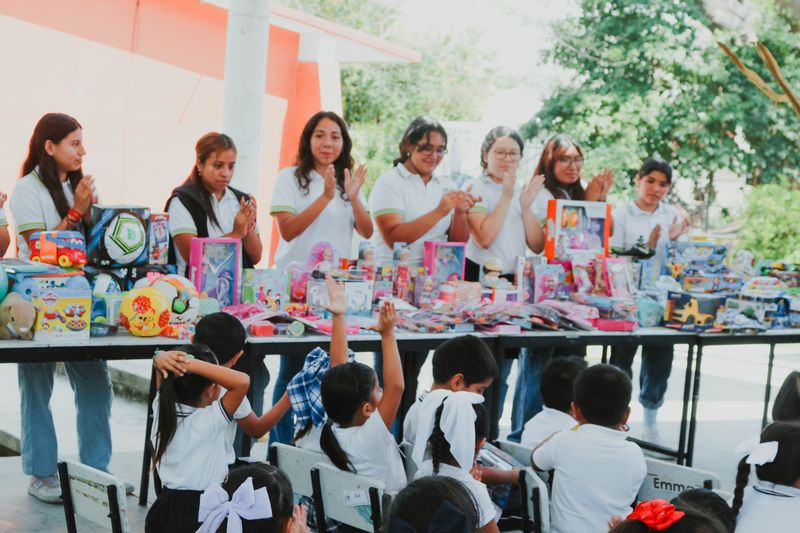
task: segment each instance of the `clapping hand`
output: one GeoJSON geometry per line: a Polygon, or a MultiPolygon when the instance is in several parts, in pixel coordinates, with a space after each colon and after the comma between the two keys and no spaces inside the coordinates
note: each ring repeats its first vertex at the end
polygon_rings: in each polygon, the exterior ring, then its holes
{"type": "Polygon", "coordinates": [[[605,201],[608,193],[613,183],[613,172],[607,169],[602,172],[594,176],[588,185],[585,191],[585,199],[588,201],[605,201]]]}
{"type": "Polygon", "coordinates": [[[336,189],[336,174],[334,165],[330,164],[327,168],[323,177],[324,179],[324,187],[323,196],[330,200],[334,198],[336,189]]]}
{"type": "Polygon", "coordinates": [[[522,189],[519,200],[523,212],[529,209],[535,199],[544,187],[545,179],[545,175],[539,175],[537,176],[533,176],[529,181],[522,189]]]}
{"type": "Polygon", "coordinates": [[[349,169],[344,169],[344,189],[347,196],[351,202],[358,197],[359,191],[365,182],[367,169],[365,164],[361,164],[351,173],[349,169]]]}
{"type": "Polygon", "coordinates": [[[74,193],[74,208],[82,214],[87,212],[89,208],[94,202],[94,178],[90,175],[85,175],[79,182],[74,193]]]}
{"type": "Polygon", "coordinates": [[[661,225],[656,225],[652,230],[649,236],[648,241],[648,247],[652,249],[652,248],[656,248],[661,235],[661,225]]]}
{"type": "Polygon", "coordinates": [[[690,224],[689,219],[681,217],[679,221],[679,217],[675,217],[669,229],[669,236],[670,240],[675,240],[688,231],[690,224]]]}

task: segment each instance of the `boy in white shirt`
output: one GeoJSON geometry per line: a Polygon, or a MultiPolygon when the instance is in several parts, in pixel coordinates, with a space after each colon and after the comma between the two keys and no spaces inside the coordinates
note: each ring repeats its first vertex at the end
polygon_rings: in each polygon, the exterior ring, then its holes
{"type": "Polygon", "coordinates": [[[542,371],[540,388],[544,404],[543,409],[526,423],[521,438],[521,445],[531,448],[535,448],[552,435],[562,430],[572,429],[578,424],[571,414],[573,395],[573,385],[578,373],[588,366],[584,358],[576,356],[552,358],[542,371]]]}
{"type": "Polygon", "coordinates": [[[642,452],[636,444],[627,441],[624,431],[629,416],[632,387],[630,379],[625,373],[613,366],[600,364],[590,367],[580,372],[575,380],[574,389],[573,415],[580,425],[575,431],[560,431],[541,444],[532,454],[533,467],[541,471],[554,470],[552,496],[551,519],[553,533],[606,533],[610,519],[615,516],[627,516],[646,474],[646,466],[642,452]]]}

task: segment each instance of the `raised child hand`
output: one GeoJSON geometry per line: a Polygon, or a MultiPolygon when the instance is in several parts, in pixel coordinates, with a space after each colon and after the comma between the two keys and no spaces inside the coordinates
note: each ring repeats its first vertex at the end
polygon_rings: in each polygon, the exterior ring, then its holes
{"type": "Polygon", "coordinates": [[[330,273],[326,273],[325,282],[329,298],[329,303],[323,307],[335,316],[345,315],[347,307],[344,285],[341,281],[335,281],[330,273]]]}
{"type": "Polygon", "coordinates": [[[393,332],[397,320],[396,309],[394,303],[388,300],[384,300],[380,309],[378,321],[375,325],[369,328],[378,332],[382,335],[393,332]]]}
{"type": "Polygon", "coordinates": [[[156,354],[153,361],[154,366],[161,374],[165,380],[171,373],[177,376],[182,376],[186,374],[188,370],[186,365],[190,362],[185,352],[177,351],[163,351],[156,354]]]}

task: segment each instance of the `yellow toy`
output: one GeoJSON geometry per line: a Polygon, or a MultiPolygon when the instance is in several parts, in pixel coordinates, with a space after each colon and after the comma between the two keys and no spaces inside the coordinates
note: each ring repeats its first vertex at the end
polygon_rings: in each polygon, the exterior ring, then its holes
{"type": "Polygon", "coordinates": [[[159,335],[169,323],[170,317],[170,307],[163,293],[152,287],[134,288],[126,294],[122,301],[120,308],[120,323],[131,333],[136,336],[148,337],[159,335]]]}

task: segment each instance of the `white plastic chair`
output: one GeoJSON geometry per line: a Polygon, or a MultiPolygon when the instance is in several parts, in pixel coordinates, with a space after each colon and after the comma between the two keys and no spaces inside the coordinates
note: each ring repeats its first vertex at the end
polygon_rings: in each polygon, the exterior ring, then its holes
{"type": "Polygon", "coordinates": [[[280,443],[270,445],[268,461],[283,471],[291,481],[294,494],[301,496],[313,498],[313,488],[311,480],[311,469],[319,463],[329,462],[328,458],[323,454],[280,443]]]}
{"type": "Polygon", "coordinates": [[[666,500],[670,500],[685,490],[696,488],[703,488],[718,490],[721,485],[720,477],[712,472],[650,458],[645,458],[647,466],[647,475],[637,496],[637,501],[646,501],[658,498],[666,500]]]}
{"type": "Polygon", "coordinates": [[[69,533],[77,533],[75,518],[76,514],[94,523],[109,529],[116,533],[128,533],[129,529],[128,525],[125,486],[124,482],[107,473],[82,464],[70,461],[58,462],[58,466],[67,528],[69,533]]]}
{"type": "Polygon", "coordinates": [[[384,482],[338,469],[332,465],[320,463],[311,469],[311,476],[314,493],[317,521],[320,533],[326,533],[326,518],[332,519],[340,523],[367,532],[380,533],[384,514],[391,502],[392,495],[385,491],[384,482]]]}

